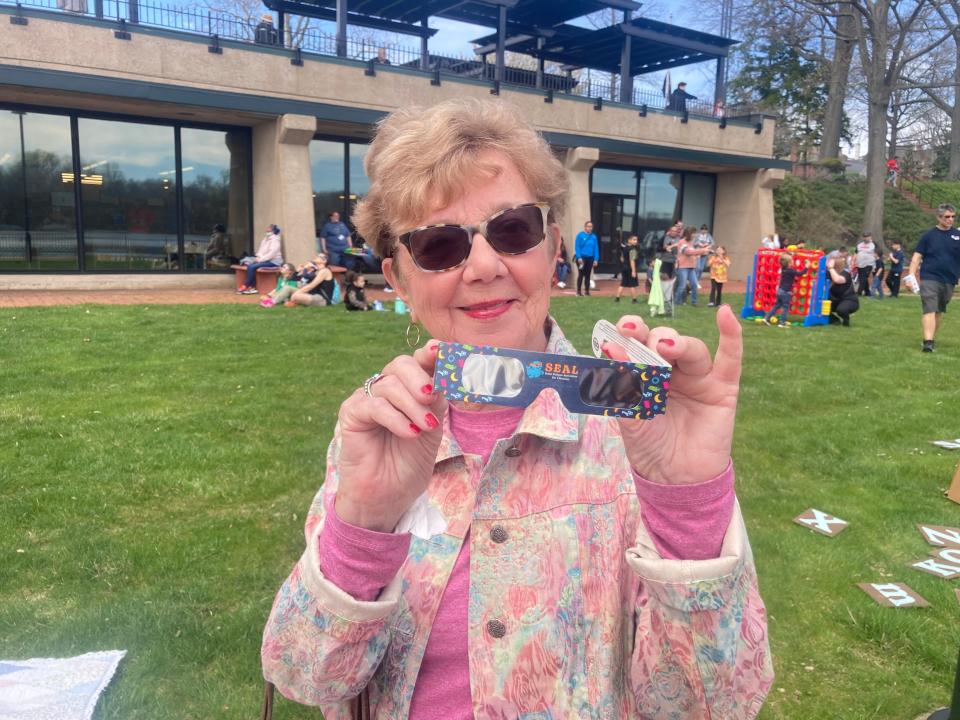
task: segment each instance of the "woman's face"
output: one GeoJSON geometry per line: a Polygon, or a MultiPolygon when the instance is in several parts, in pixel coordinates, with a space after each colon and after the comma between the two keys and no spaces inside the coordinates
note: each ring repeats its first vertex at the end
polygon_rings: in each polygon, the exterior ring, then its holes
{"type": "MultiPolygon", "coordinates": [[[[428,273],[416,267],[406,249],[399,245],[394,256],[383,261],[384,274],[410,308],[413,319],[423,324],[432,337],[441,340],[472,344],[484,344],[536,351],[545,351],[544,322],[549,311],[550,283],[558,254],[559,228],[551,224],[546,240],[525,254],[510,256],[498,254],[478,232],[474,235],[469,258],[459,267],[444,272],[428,273]]],[[[508,159],[497,153],[491,153],[481,158],[500,167],[500,175],[488,180],[481,180],[470,190],[445,207],[430,211],[416,222],[415,226],[446,223],[477,224],[503,209],[539,200],[524,183],[518,171],[508,159]]]]}

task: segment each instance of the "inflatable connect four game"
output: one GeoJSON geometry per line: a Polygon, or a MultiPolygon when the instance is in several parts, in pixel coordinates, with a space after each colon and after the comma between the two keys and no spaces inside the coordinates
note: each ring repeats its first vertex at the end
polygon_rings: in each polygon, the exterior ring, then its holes
{"type": "Polygon", "coordinates": [[[780,274],[780,255],[787,251],[794,257],[794,267],[799,270],[807,264],[809,268],[807,274],[797,279],[794,285],[791,304],[788,312],[789,316],[801,316],[803,326],[827,325],[829,319],[828,280],[823,252],[816,250],[793,250],[787,249],[760,249],[756,254],[752,274],[747,278],[746,299],[741,315],[743,319],[762,317],[774,306],[780,274]]]}

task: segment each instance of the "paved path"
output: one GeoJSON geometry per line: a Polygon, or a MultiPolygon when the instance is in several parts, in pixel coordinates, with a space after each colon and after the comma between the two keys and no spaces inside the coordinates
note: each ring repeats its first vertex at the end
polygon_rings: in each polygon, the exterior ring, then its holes
{"type": "MultiPolygon", "coordinates": [[[[10,290],[0,291],[0,308],[88,304],[121,305],[143,304],[148,305],[175,304],[255,304],[260,298],[254,295],[239,295],[228,289],[156,289],[152,290],[67,290],[60,291],[44,290],[10,290]]],[[[594,296],[609,297],[615,295],[618,284],[615,280],[603,279],[597,281],[597,288],[592,292],[594,296]]],[[[367,286],[367,300],[379,300],[391,303],[397,295],[384,292],[382,288],[367,286]]],[[[744,293],[745,282],[728,282],[724,287],[725,293],[744,293]]],[[[553,289],[553,296],[575,296],[575,290],[569,288],[562,290],[558,288],[553,289]]],[[[701,302],[705,304],[709,291],[709,280],[702,281],[701,302]]],[[[624,290],[624,295],[629,306],[629,291],[624,290]]]]}

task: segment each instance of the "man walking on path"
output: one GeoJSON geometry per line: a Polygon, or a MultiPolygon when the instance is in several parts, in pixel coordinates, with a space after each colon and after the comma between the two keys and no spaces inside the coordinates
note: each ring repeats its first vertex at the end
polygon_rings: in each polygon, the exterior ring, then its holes
{"type": "Polygon", "coordinates": [[[919,292],[922,302],[923,352],[933,352],[935,348],[935,336],[940,324],[941,315],[945,313],[960,275],[960,231],[953,228],[956,213],[955,206],[941,203],[937,210],[937,226],[927,231],[921,238],[911,259],[907,283],[910,288],[919,279],[919,292]]]}
{"type": "Polygon", "coordinates": [[[590,285],[592,268],[599,255],[599,242],[597,236],[592,232],[593,226],[592,221],[587,221],[584,226],[584,230],[577,234],[575,241],[575,260],[578,268],[577,285],[577,295],[583,295],[583,285],[586,284],[585,291],[586,295],[590,295],[590,285]]]}

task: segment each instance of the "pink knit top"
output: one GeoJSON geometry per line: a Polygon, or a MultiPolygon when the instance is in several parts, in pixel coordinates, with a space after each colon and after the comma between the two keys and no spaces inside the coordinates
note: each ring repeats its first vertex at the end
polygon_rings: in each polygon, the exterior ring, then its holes
{"type": "MultiPolygon", "coordinates": [[[[468,534],[464,541],[439,606],[417,679],[409,716],[413,720],[467,720],[473,717],[467,647],[467,606],[469,591],[470,546],[468,534]]],[[[634,475],[643,521],[662,558],[698,560],[718,557],[724,536],[732,514],[734,498],[732,465],[717,478],[695,485],[677,486],[656,484],[634,475]]],[[[399,570],[409,550],[410,535],[378,533],[347,524],[331,512],[319,537],[322,571],[327,579],[358,600],[373,601],[399,570]]],[[[497,440],[511,436],[523,415],[523,407],[474,413],[451,407],[449,411],[453,435],[464,453],[479,455],[486,462],[497,440]]]]}

